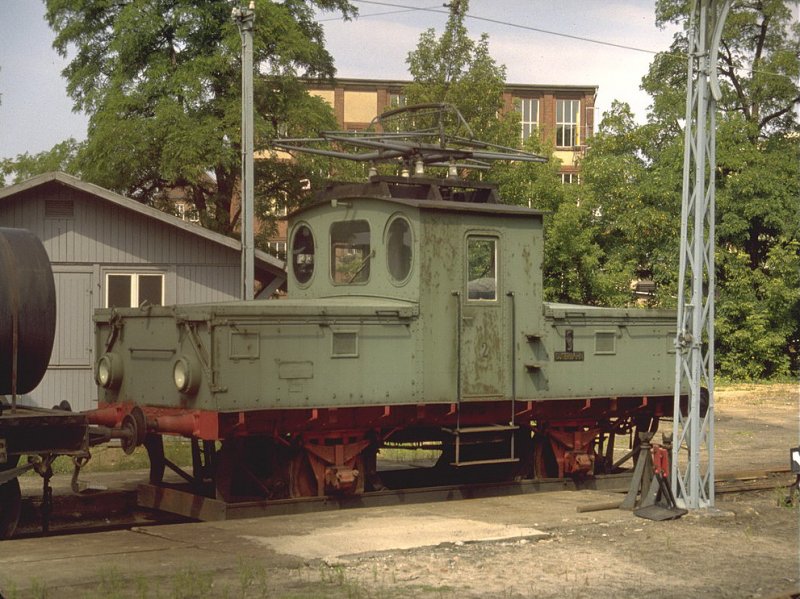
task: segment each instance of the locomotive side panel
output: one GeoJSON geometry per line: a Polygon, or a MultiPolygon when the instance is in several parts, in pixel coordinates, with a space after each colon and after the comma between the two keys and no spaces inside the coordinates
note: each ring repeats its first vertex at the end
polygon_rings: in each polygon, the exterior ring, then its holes
{"type": "MultiPolygon", "coordinates": [[[[174,360],[181,346],[180,329],[170,308],[151,307],[145,310],[133,309],[104,309],[95,311],[95,346],[98,359],[95,366],[95,380],[98,385],[99,404],[132,403],[143,405],[180,405],[173,385],[164,384],[172,380],[174,360]]],[[[204,409],[213,409],[213,404],[204,404],[204,409]]]]}
{"type": "Polygon", "coordinates": [[[236,411],[413,403],[419,398],[421,379],[418,359],[420,334],[415,305],[400,301],[339,299],[321,302],[266,301],[151,309],[147,315],[136,315],[137,310],[102,311],[96,316],[98,341],[105,350],[99,362],[106,362],[109,373],[101,384],[101,403],[134,403],[139,405],[204,410],[236,411]]]}
{"type": "Polygon", "coordinates": [[[339,319],[306,324],[278,322],[268,318],[256,324],[241,324],[235,322],[215,330],[215,352],[220,375],[216,378],[218,410],[280,409],[346,407],[382,404],[390,405],[414,403],[419,399],[420,375],[416,368],[416,341],[419,337],[417,322],[385,316],[378,318],[366,314],[360,319],[339,319]]]}
{"type": "Polygon", "coordinates": [[[544,304],[544,334],[533,343],[533,351],[536,355],[528,370],[526,394],[541,398],[600,398],[631,396],[672,396],[674,384],[674,347],[675,313],[667,310],[619,309],[555,304],[544,304]]]}

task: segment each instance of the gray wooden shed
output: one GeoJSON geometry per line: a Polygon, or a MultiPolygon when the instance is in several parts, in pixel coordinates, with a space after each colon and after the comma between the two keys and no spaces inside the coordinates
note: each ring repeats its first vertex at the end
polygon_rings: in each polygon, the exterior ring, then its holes
{"type": "MultiPolygon", "coordinates": [[[[52,172],[0,190],[0,227],[26,228],[42,240],[51,262],[56,285],[57,317],[55,343],[47,374],[30,398],[34,404],[49,407],[67,398],[75,411],[94,408],[97,396],[92,370],[94,361],[92,316],[94,309],[109,306],[136,306],[145,301],[164,305],[235,300],[240,297],[241,246],[239,242],[64,173],[52,172]]],[[[257,250],[255,263],[256,277],[265,287],[260,297],[266,297],[285,282],[284,262],[257,250]]]]}

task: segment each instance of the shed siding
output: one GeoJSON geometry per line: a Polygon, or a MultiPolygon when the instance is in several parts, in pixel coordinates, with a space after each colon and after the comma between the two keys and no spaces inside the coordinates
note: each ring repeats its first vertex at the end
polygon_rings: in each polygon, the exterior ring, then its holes
{"type": "Polygon", "coordinates": [[[54,369],[48,370],[41,384],[29,395],[34,404],[43,407],[51,407],[57,405],[63,400],[68,400],[74,412],[97,408],[97,389],[93,379],[91,369],[81,368],[73,369],[54,369]]]}
{"type": "Polygon", "coordinates": [[[177,268],[177,294],[176,303],[180,304],[187,303],[204,303],[228,301],[238,298],[232,296],[228,290],[236,290],[240,283],[240,271],[238,265],[225,267],[202,265],[184,265],[177,268]]]}
{"type": "Polygon", "coordinates": [[[92,327],[87,327],[86,322],[91,323],[93,310],[100,306],[95,300],[95,274],[92,269],[80,271],[63,271],[56,266],[54,272],[57,311],[55,340],[49,367],[77,367],[90,368],[93,362],[93,347],[94,343],[92,327]]]}
{"type": "Polygon", "coordinates": [[[46,190],[38,189],[22,193],[17,201],[7,202],[0,210],[3,214],[0,221],[5,226],[27,228],[41,239],[53,263],[76,264],[197,264],[239,266],[239,258],[236,252],[188,232],[114,205],[90,195],[61,187],[47,186],[46,190]],[[54,218],[45,216],[45,201],[54,199],[74,201],[74,214],[72,218],[54,218]]]}
{"type": "Polygon", "coordinates": [[[93,379],[93,310],[104,305],[106,272],[159,272],[165,273],[165,303],[228,302],[239,297],[240,256],[237,251],[211,240],[114,204],[101,197],[57,183],[47,183],[4,199],[0,204],[0,226],[28,229],[42,241],[53,266],[57,292],[57,331],[50,366],[41,384],[29,396],[36,405],[48,407],[67,399],[76,411],[96,408],[97,391],[93,379]],[[73,216],[46,216],[46,200],[73,201],[73,216]]]}

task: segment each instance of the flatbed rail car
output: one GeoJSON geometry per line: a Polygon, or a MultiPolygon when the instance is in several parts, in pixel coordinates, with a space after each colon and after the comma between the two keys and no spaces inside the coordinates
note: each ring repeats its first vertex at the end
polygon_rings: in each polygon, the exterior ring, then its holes
{"type": "Polygon", "coordinates": [[[111,427],[133,423],[151,458],[151,480],[158,483],[168,462],[163,453],[163,435],[191,437],[195,456],[193,472],[183,474],[202,493],[210,488],[223,499],[295,497],[358,492],[380,484],[375,472],[376,453],[387,444],[440,446],[442,475],[475,474],[497,478],[583,476],[612,469],[614,437],[639,429],[654,430],[660,417],[672,415],[675,314],[669,311],[564,305],[542,301],[543,214],[535,209],[501,204],[494,185],[447,178],[373,176],[368,183],[332,186],[289,218],[288,299],[102,310],[95,313],[99,408],[88,414],[91,422],[111,427]]]}

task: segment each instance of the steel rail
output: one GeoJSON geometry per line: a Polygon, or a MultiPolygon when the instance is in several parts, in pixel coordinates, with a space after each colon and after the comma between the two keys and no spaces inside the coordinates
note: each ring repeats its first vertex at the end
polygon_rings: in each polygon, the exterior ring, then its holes
{"type": "MultiPolygon", "coordinates": [[[[632,473],[626,472],[621,474],[601,475],[581,481],[566,479],[549,479],[508,482],[454,485],[377,491],[351,497],[316,497],[267,501],[255,501],[230,504],[190,493],[185,486],[176,485],[156,486],[142,483],[136,490],[105,491],[90,495],[55,495],[49,536],[129,529],[133,527],[192,522],[199,520],[215,521],[257,517],[270,517],[359,508],[371,508],[434,502],[532,494],[547,492],[593,490],[622,493],[629,489],[632,473]],[[186,510],[195,510],[193,515],[176,513],[177,509],[186,510]]],[[[729,494],[789,487],[790,470],[786,468],[766,468],[721,474],[715,482],[718,494],[729,494]]],[[[23,498],[22,516],[14,539],[43,537],[38,520],[41,498],[29,496],[23,498]]]]}

